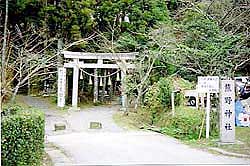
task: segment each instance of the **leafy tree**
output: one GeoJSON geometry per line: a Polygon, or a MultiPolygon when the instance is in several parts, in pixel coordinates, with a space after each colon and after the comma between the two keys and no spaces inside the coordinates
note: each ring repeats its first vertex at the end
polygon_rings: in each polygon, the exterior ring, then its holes
{"type": "Polygon", "coordinates": [[[208,14],[212,16],[214,21],[216,21],[221,28],[226,32],[232,34],[236,34],[241,33],[245,35],[249,38],[250,11],[249,9],[250,1],[248,0],[222,0],[220,1],[214,1],[208,2],[204,9],[208,14]]]}
{"type": "Polygon", "coordinates": [[[47,27],[49,31],[48,34],[51,36],[55,36],[60,35],[60,36],[72,41],[75,41],[87,36],[91,33],[94,26],[95,25],[93,17],[94,10],[93,9],[93,5],[95,5],[95,0],[81,0],[75,1],[67,0],[63,0],[55,4],[48,4],[42,8],[40,12],[39,13],[42,18],[46,19],[42,20],[42,24],[47,27]]]}
{"type": "Polygon", "coordinates": [[[116,1],[104,0],[97,3],[96,11],[94,16],[97,22],[97,29],[102,32],[107,32],[105,34],[106,38],[116,42],[117,46],[115,49],[119,51],[127,51],[125,52],[131,51],[140,50],[140,45],[146,44],[148,38],[144,35],[149,32],[149,30],[153,27],[161,22],[168,22],[169,20],[168,13],[165,2],[162,0],[151,0],[147,1],[141,0],[122,0],[116,1]]]}
{"type": "Polygon", "coordinates": [[[201,13],[196,11],[188,10],[173,24],[168,24],[163,26],[151,33],[153,38],[159,47],[166,45],[165,41],[170,41],[167,46],[163,49],[161,58],[158,63],[162,66],[171,64],[177,67],[180,72],[178,73],[187,78],[192,79],[191,76],[193,76],[193,80],[198,75],[215,75],[232,77],[239,68],[249,60],[249,49],[243,39],[244,39],[242,35],[230,35],[223,32],[217,24],[212,20],[208,18],[201,13]]]}

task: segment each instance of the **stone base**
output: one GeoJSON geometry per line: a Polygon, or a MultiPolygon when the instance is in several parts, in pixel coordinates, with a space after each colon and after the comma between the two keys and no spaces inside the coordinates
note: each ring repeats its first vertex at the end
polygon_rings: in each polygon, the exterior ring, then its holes
{"type": "Polygon", "coordinates": [[[234,142],[218,142],[218,146],[223,145],[232,145],[236,143],[234,142]]]}
{"type": "Polygon", "coordinates": [[[244,144],[240,141],[236,140],[235,142],[222,142],[218,141],[217,144],[218,142],[218,146],[223,145],[227,145],[240,144],[244,144]]]}
{"type": "Polygon", "coordinates": [[[61,130],[65,130],[66,129],[66,125],[63,123],[57,123],[53,126],[55,127],[55,131],[61,130]]]}
{"type": "Polygon", "coordinates": [[[123,107],[122,108],[121,106],[120,111],[122,111],[126,112],[127,110],[127,108],[123,107]]]}
{"type": "Polygon", "coordinates": [[[90,127],[88,128],[93,129],[102,129],[102,124],[99,122],[90,122],[90,127]]]}

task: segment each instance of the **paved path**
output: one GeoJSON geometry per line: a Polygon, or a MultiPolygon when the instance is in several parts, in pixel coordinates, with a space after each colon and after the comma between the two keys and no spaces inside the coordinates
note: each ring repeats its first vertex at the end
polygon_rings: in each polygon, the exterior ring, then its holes
{"type": "Polygon", "coordinates": [[[119,132],[115,133],[105,132],[92,132],[74,133],[66,135],[54,136],[49,137],[49,141],[58,145],[69,152],[75,160],[75,164],[88,165],[118,165],[141,164],[153,164],[151,165],[160,164],[250,164],[250,160],[227,157],[220,155],[216,155],[189,147],[180,143],[176,140],[157,133],[137,131],[138,132],[119,132]]]}
{"type": "MultiPolygon", "coordinates": [[[[70,112],[62,117],[58,117],[54,114],[57,120],[62,120],[66,122],[68,127],[67,132],[58,134],[48,130],[47,133],[47,141],[59,147],[71,158],[72,164],[87,165],[116,165],[145,164],[149,164],[153,165],[158,164],[250,164],[250,159],[228,157],[220,155],[216,155],[203,151],[191,148],[182,144],[177,140],[154,132],[132,131],[126,131],[118,127],[112,120],[113,113],[119,109],[116,107],[96,107],[89,109],[85,109],[79,112],[70,112]],[[103,129],[90,130],[88,127],[90,121],[100,121],[103,125],[103,129]]],[[[54,124],[47,116],[46,121],[51,121],[47,125],[54,124]]],[[[46,108],[44,108],[46,113],[47,114],[46,108]]]]}
{"type": "Polygon", "coordinates": [[[71,110],[67,112],[62,113],[62,111],[55,110],[50,104],[39,98],[38,97],[22,96],[24,102],[28,105],[38,108],[43,111],[45,112],[45,118],[46,122],[45,126],[46,135],[57,135],[75,132],[81,132],[94,131],[90,129],[89,128],[89,123],[92,122],[101,122],[102,124],[102,128],[101,132],[120,132],[124,131],[124,130],[116,125],[113,120],[112,117],[115,112],[119,110],[119,106],[94,106],[96,107],[82,109],[81,111],[75,111],[71,110]],[[54,124],[57,123],[63,123],[67,126],[65,131],[59,131],[55,132],[54,129],[54,124]]]}
{"type": "Polygon", "coordinates": [[[117,126],[114,122],[112,117],[115,112],[119,110],[119,107],[117,106],[95,106],[97,107],[87,108],[80,111],[71,111],[67,117],[65,117],[66,121],[70,124],[70,128],[75,132],[84,132],[95,131],[94,129],[89,129],[89,126],[90,122],[101,122],[102,124],[102,129],[100,130],[96,129],[96,132],[97,131],[102,132],[120,132],[124,131],[123,129],[117,126]]]}

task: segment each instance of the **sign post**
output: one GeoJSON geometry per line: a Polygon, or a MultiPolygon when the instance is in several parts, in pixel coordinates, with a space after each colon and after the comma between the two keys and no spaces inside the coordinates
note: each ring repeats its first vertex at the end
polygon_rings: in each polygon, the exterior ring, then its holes
{"type": "Polygon", "coordinates": [[[58,69],[58,97],[57,106],[60,107],[64,107],[65,105],[65,96],[66,80],[66,68],[61,67],[59,68],[58,69]]]}
{"type": "Polygon", "coordinates": [[[201,76],[199,77],[198,78],[198,84],[197,88],[199,93],[207,93],[207,97],[206,112],[206,138],[209,138],[210,122],[210,93],[218,93],[219,91],[219,77],[217,76],[204,76],[206,77],[201,76]]]}
{"type": "Polygon", "coordinates": [[[209,138],[210,124],[210,94],[208,91],[207,96],[207,102],[206,106],[207,104],[206,111],[206,138],[208,139],[209,138]]]}
{"type": "Polygon", "coordinates": [[[235,84],[234,80],[221,80],[220,97],[220,139],[221,143],[234,143],[235,141],[235,84]]]}

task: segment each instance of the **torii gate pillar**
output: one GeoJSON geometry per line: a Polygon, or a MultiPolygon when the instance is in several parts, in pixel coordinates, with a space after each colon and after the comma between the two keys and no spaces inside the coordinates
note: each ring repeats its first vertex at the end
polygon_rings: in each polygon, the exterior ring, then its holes
{"type": "Polygon", "coordinates": [[[121,90],[122,88],[122,98],[121,96],[122,108],[125,112],[127,108],[127,96],[125,91],[126,89],[126,84],[125,79],[126,75],[126,71],[127,70],[123,69],[121,71],[121,77],[122,85],[121,83],[122,87],[121,90]]]}
{"type": "MultiPolygon", "coordinates": [[[[78,66],[75,65],[73,68],[73,82],[72,97],[72,107],[75,108],[77,107],[78,99],[78,84],[79,74],[79,70],[78,66]]],[[[79,60],[78,59],[74,59],[74,63],[78,64],[79,60]]]]}
{"type": "Polygon", "coordinates": [[[98,79],[97,74],[98,76],[97,69],[96,67],[94,70],[94,97],[93,101],[94,103],[98,102],[98,79]]]}

